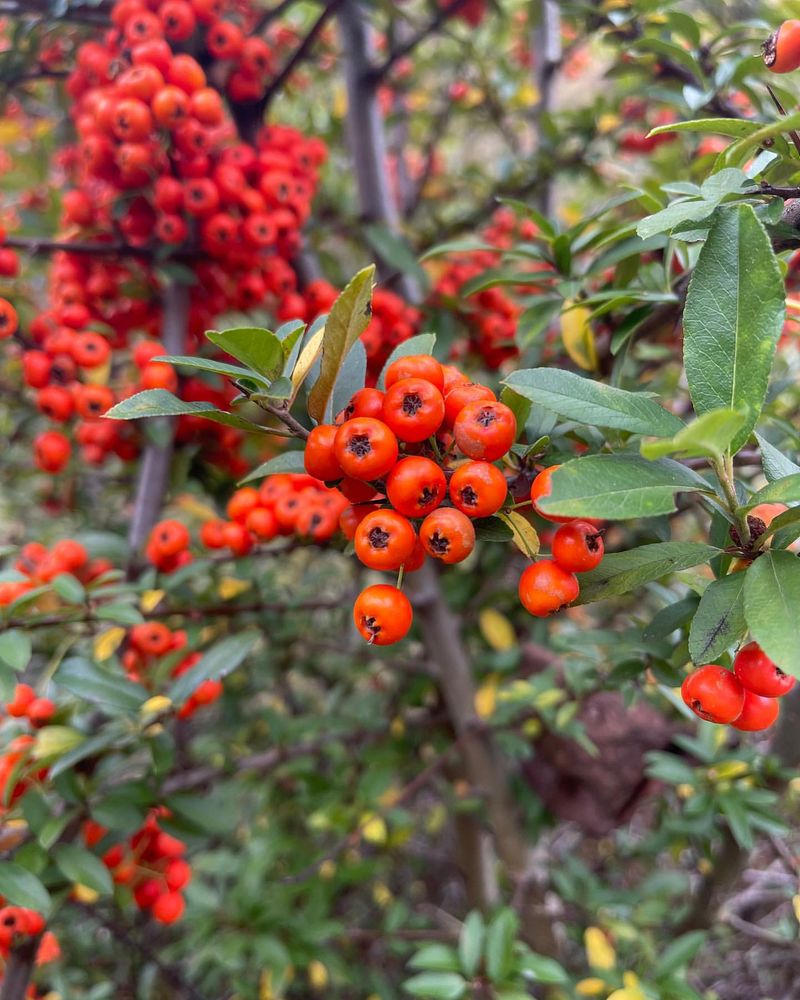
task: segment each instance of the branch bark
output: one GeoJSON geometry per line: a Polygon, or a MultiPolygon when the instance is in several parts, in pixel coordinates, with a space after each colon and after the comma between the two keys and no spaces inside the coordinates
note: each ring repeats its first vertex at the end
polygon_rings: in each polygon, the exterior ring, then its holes
{"type": "MultiPolygon", "coordinates": [[[[164,444],[147,444],[141,460],[128,539],[132,555],[136,557],[152,528],[157,521],[169,487],[169,476],[173,449],[174,429],[174,419],[157,418],[169,436],[164,444]]],[[[187,285],[173,282],[165,288],[163,298],[162,338],[167,354],[178,355],[183,354],[187,330],[189,306],[189,290],[187,285]]]]}
{"type": "MultiPolygon", "coordinates": [[[[532,46],[534,83],[540,96],[532,111],[532,123],[535,143],[540,143],[540,124],[542,116],[551,112],[553,105],[555,77],[562,60],[561,27],[559,6],[556,0],[532,0],[532,46]]],[[[554,210],[554,176],[546,177],[538,194],[539,209],[548,217],[552,215],[554,210]]]]}
{"type": "Polygon", "coordinates": [[[35,965],[35,961],[40,942],[39,936],[25,940],[11,951],[4,970],[0,992],[0,1000],[25,1000],[35,965]]]}

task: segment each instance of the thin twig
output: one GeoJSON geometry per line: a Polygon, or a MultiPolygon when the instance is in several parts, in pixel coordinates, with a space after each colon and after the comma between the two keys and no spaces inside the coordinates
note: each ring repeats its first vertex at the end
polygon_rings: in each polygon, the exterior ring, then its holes
{"type": "Polygon", "coordinates": [[[383,62],[367,71],[364,80],[374,87],[381,82],[399,60],[409,55],[420,44],[433,34],[464,6],[469,0],[452,0],[447,6],[441,8],[429,23],[396,48],[392,50],[383,62]]]}

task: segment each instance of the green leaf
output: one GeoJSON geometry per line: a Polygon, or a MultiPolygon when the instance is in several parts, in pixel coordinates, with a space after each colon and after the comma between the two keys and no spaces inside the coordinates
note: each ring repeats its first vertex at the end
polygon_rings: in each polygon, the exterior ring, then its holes
{"type": "Polygon", "coordinates": [[[467,916],[462,927],[459,939],[459,954],[461,970],[468,979],[473,979],[479,969],[485,935],[485,923],[480,912],[472,911],[467,916]]]}
{"type": "Polygon", "coordinates": [[[20,630],[9,630],[0,634],[0,660],[17,672],[21,671],[27,666],[32,654],[32,645],[29,636],[20,630]]]}
{"type": "Polygon", "coordinates": [[[206,331],[206,338],[227,353],[269,380],[276,378],[283,371],[284,355],[280,340],[270,330],[248,327],[242,327],[224,331],[206,331]]]}
{"type": "Polygon", "coordinates": [[[400,358],[421,354],[428,355],[432,354],[436,341],[436,333],[422,333],[406,340],[397,345],[389,356],[382,370],[377,383],[377,388],[385,390],[385,374],[388,368],[392,363],[400,358]]]}
{"type": "Polygon", "coordinates": [[[800,467],[786,456],[766,439],[757,433],[756,439],[762,454],[762,463],[765,475],[770,482],[800,472],[800,467]]]}
{"type": "Polygon", "coordinates": [[[454,949],[443,944],[434,943],[423,947],[412,957],[408,964],[409,968],[434,971],[457,972],[459,968],[458,957],[454,949]]]}
{"type": "Polygon", "coordinates": [[[337,377],[328,409],[326,413],[326,419],[333,419],[336,414],[347,406],[353,395],[365,385],[367,362],[365,349],[361,341],[357,340],[346,357],[337,377]]]}
{"type": "Polygon", "coordinates": [[[796,677],[800,677],[800,645],[797,640],[797,622],[795,617],[800,606],[800,558],[785,551],[770,551],[758,557],[747,570],[744,591],[745,617],[751,633],[767,655],[780,669],[796,677]]]}
{"type": "Polygon", "coordinates": [[[710,487],[698,476],[685,467],[669,459],[651,462],[637,456],[625,455],[593,455],[570,461],[559,468],[552,475],[552,493],[536,502],[544,512],[571,517],[589,517],[608,520],[622,520],[668,514],[675,510],[674,496],[676,492],[700,490],[710,492],[710,487]]]}
{"type": "Polygon", "coordinates": [[[109,706],[126,712],[136,710],[148,697],[146,690],[122,675],[112,673],[83,658],[73,657],[63,661],[54,677],[57,684],[85,700],[109,706]]]}
{"type": "Polygon", "coordinates": [[[517,967],[522,974],[533,979],[535,982],[547,984],[565,984],[569,978],[564,968],[554,959],[531,952],[526,952],[518,962],[517,967]]]}
{"type": "Polygon", "coordinates": [[[109,871],[100,859],[88,850],[75,844],[62,843],[55,846],[52,851],[52,855],[58,867],[67,879],[74,883],[86,886],[102,895],[110,895],[113,890],[113,882],[109,871]]]}
{"type": "Polygon", "coordinates": [[[238,667],[252,650],[259,637],[256,632],[245,632],[240,634],[224,638],[209,648],[195,666],[177,678],[167,694],[175,705],[183,705],[200,684],[209,679],[222,679],[238,667]]]}
{"type": "Polygon", "coordinates": [[[673,632],[690,621],[698,606],[698,598],[692,594],[661,609],[643,630],[642,635],[644,639],[665,639],[673,632]]]}
{"type": "Polygon", "coordinates": [[[458,1000],[466,992],[467,984],[461,976],[455,973],[443,972],[429,972],[412,977],[403,984],[403,989],[413,996],[422,998],[422,1000],[458,1000]]]}
{"type": "Polygon", "coordinates": [[[747,415],[743,412],[724,408],[707,412],[693,421],[668,440],[643,443],[640,449],[642,455],[650,460],[672,454],[684,457],[707,456],[718,458],[723,455],[744,423],[747,415]]]}
{"type": "Polygon", "coordinates": [[[504,979],[510,970],[513,953],[513,949],[519,924],[516,914],[511,909],[503,909],[493,918],[487,930],[485,952],[486,972],[490,980],[497,981],[504,979]]]}
{"type": "Polygon", "coordinates": [[[195,356],[182,356],[166,355],[151,359],[158,362],[167,362],[176,365],[223,375],[233,379],[247,378],[269,386],[269,381],[249,368],[238,367],[222,361],[195,356]]]}
{"type": "Polygon", "coordinates": [[[683,968],[690,963],[704,945],[708,936],[706,931],[698,930],[684,934],[668,944],[658,959],[652,971],[654,978],[658,979],[671,974],[683,968]]]}
{"type": "Polygon", "coordinates": [[[482,240],[476,238],[469,237],[445,242],[436,245],[424,253],[420,259],[423,261],[439,256],[445,255],[451,253],[470,253],[478,251],[491,251],[496,252],[496,247],[482,240]]]}
{"type": "Polygon", "coordinates": [[[745,411],[746,419],[730,445],[735,452],[747,440],[759,416],[766,394],[773,357],[784,319],[784,283],[768,235],[749,204],[740,204],[733,208],[720,211],[701,250],[689,288],[684,314],[684,363],[691,397],[697,414],[725,408],[745,411]]]}
{"type": "Polygon", "coordinates": [[[53,589],[60,598],[68,604],[77,605],[83,604],[86,597],[86,593],[82,584],[73,575],[66,573],[61,573],[54,578],[52,582],[53,589]]]}
{"type": "Polygon", "coordinates": [[[717,801],[721,810],[724,815],[733,836],[741,848],[748,851],[753,848],[753,833],[746,807],[741,798],[734,792],[718,796],[717,801]]]}
{"type": "Polygon", "coordinates": [[[580,576],[581,591],[576,604],[585,604],[626,593],[645,584],[662,578],[672,573],[687,569],[708,561],[720,552],[716,547],[701,543],[673,541],[644,545],[626,552],[606,554],[601,564],[595,569],[580,576]]]}
{"type": "Polygon", "coordinates": [[[333,305],[326,321],[322,347],[320,375],[308,395],[308,414],[318,422],[322,421],[339,372],[352,346],[367,326],[371,317],[371,303],[375,272],[375,266],[371,265],[358,273],[346,287],[333,305]]]}
{"type": "Polygon", "coordinates": [[[380,259],[386,264],[400,272],[412,276],[423,291],[428,291],[430,284],[430,280],[427,273],[420,265],[415,254],[406,239],[383,225],[377,224],[368,224],[362,231],[380,259]]]}
{"type": "Polygon", "coordinates": [[[694,663],[700,665],[712,662],[743,637],[746,631],[744,604],[745,572],[736,572],[712,582],[704,591],[690,628],[689,639],[689,652],[694,663]]]}
{"type": "Polygon", "coordinates": [[[518,371],[510,375],[504,382],[514,391],[567,419],[596,426],[612,428],[658,437],[668,437],[680,431],[683,425],[681,420],[662,407],[648,394],[631,392],[603,384],[571,372],[552,368],[540,368],[518,371]]]}
{"type": "Polygon", "coordinates": [[[196,415],[224,425],[252,432],[262,430],[258,426],[236,415],[220,410],[208,402],[200,401],[183,401],[165,389],[151,389],[136,394],[122,401],[106,412],[105,418],[119,420],[129,420],[165,416],[196,415]]]}
{"type": "Polygon", "coordinates": [[[772,481],[750,497],[746,506],[750,508],[765,502],[790,504],[796,502],[800,502],[800,472],[772,481]]]}
{"type": "Polygon", "coordinates": [[[7,905],[14,905],[31,909],[46,916],[49,912],[51,907],[51,900],[48,892],[38,878],[25,868],[13,862],[3,861],[0,865],[0,893],[5,899],[7,905]]]}
{"type": "Polygon", "coordinates": [[[238,483],[239,485],[279,473],[305,473],[304,452],[300,450],[294,450],[285,452],[263,463],[251,472],[238,483]]]}
{"type": "Polygon", "coordinates": [[[759,122],[739,119],[719,118],[707,118],[667,124],[650,129],[649,136],[653,136],[675,132],[699,132],[716,134],[736,138],[746,138],[758,131],[763,125],[759,122]]]}

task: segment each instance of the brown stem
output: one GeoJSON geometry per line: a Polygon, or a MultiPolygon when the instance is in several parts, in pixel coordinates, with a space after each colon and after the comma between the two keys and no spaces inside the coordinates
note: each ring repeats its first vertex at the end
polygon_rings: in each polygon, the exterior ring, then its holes
{"type": "MultiPolygon", "coordinates": [[[[133,559],[138,554],[151,530],[157,521],[168,491],[174,437],[175,421],[170,418],[153,418],[158,420],[158,427],[169,436],[164,444],[147,444],[142,458],[139,471],[128,539],[133,559]]],[[[162,338],[167,354],[179,355],[183,354],[188,323],[189,301],[189,289],[187,285],[173,282],[163,292],[162,338]]]]}
{"type": "Polygon", "coordinates": [[[16,249],[20,249],[35,254],[52,253],[62,251],[93,256],[133,256],[151,259],[153,255],[153,250],[145,248],[122,243],[104,242],[88,242],[52,239],[45,237],[8,236],[4,241],[4,245],[16,249]]]}
{"type": "Polygon", "coordinates": [[[507,770],[490,732],[477,716],[475,710],[476,689],[471,666],[460,632],[460,621],[446,603],[435,568],[428,563],[409,578],[408,588],[430,659],[439,665],[440,673],[438,680],[447,711],[461,746],[465,772],[469,782],[484,799],[487,818],[494,837],[497,853],[515,889],[525,940],[540,953],[554,955],[558,950],[551,920],[544,911],[542,890],[532,864],[531,852],[510,789],[507,770]]]}
{"type": "Polygon", "coordinates": [[[27,938],[12,950],[5,966],[0,991],[0,1000],[25,1000],[35,965],[35,961],[41,938],[37,937],[27,938]]]}

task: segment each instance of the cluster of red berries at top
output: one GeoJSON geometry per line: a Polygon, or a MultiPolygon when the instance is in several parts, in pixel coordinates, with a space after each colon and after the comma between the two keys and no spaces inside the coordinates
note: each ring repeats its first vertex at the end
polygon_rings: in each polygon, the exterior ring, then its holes
{"type": "MultiPolygon", "coordinates": [[[[0,905],[0,958],[7,961],[12,950],[28,938],[41,936],[34,963],[38,966],[59,959],[61,952],[58,941],[53,933],[45,930],[46,923],[44,917],[35,910],[12,905],[0,905]]],[[[0,984],[2,984],[2,973],[0,973],[0,984]]],[[[0,897],[0,904],[4,903],[2,897],[0,897]]]]}
{"type": "MultiPolygon", "coordinates": [[[[336,487],[351,503],[341,514],[340,523],[361,562],[370,569],[409,572],[419,569],[428,556],[450,565],[466,559],[476,543],[473,519],[491,516],[503,505],[507,495],[506,478],[494,462],[506,455],[517,436],[515,415],[488,387],[470,382],[460,371],[427,355],[412,355],[393,361],[385,371],[385,391],[367,387],[357,392],[333,424],[315,426],[306,442],[304,460],[308,474],[336,487]]],[[[408,599],[396,586],[376,585],[365,589],[355,601],[354,616],[358,631],[371,643],[384,646],[402,639],[411,627],[412,613],[408,599]]]]}
{"type": "MultiPolygon", "coordinates": [[[[237,102],[257,101],[274,70],[274,46],[287,43],[280,32],[272,45],[260,37],[246,37],[259,16],[259,8],[248,0],[119,0],[111,10],[112,27],[101,39],[85,41],[76,51],[76,66],[66,82],[78,142],[61,152],[63,239],[126,245],[145,251],[165,245],[190,258],[197,281],[190,287],[189,338],[199,344],[216,316],[232,309],[266,308],[288,319],[284,298],[296,299],[297,278],[290,262],[297,254],[326,151],[325,143],[278,124],[262,128],[253,142],[243,142],[217,88],[222,80],[235,114],[237,102]]],[[[61,252],[53,256],[48,309],[33,319],[24,339],[24,382],[36,391],[39,410],[58,426],[77,419],[76,438],[86,461],[98,463],[112,453],[127,461],[138,452],[138,440],[126,425],[99,420],[116,399],[143,388],[175,388],[175,371],[144,356],[135,358],[138,374],[121,369],[115,352],[129,348],[139,333],[157,337],[161,324],[160,281],[146,253],[138,257],[122,251],[118,257],[61,252]],[[114,390],[109,385],[113,352],[114,368],[126,381],[114,390]]],[[[68,437],[58,428],[37,441],[37,462],[46,472],[59,472],[71,457],[68,437]]],[[[0,304],[0,336],[10,336],[17,323],[13,306],[0,304]]],[[[14,252],[0,245],[0,273],[16,273],[18,266],[14,252]]],[[[204,432],[225,436],[217,457],[231,453],[231,427],[204,432]]],[[[217,391],[196,379],[195,394],[217,391]]]]}
{"type": "Polygon", "coordinates": [[[107,845],[109,831],[94,820],[85,821],[82,830],[84,841],[89,848],[100,846],[105,849],[101,859],[110,871],[116,885],[129,887],[136,905],[141,911],[149,910],[156,921],[165,924],[170,924],[180,919],[185,909],[185,900],[181,891],[190,882],[192,875],[191,868],[185,857],[186,849],[184,842],[163,830],[159,821],[169,817],[170,813],[164,806],[151,810],[142,827],[126,841],[107,845]]]}
{"type": "Polygon", "coordinates": [[[35,588],[50,583],[61,574],[74,575],[81,583],[86,584],[93,582],[114,568],[109,560],[100,558],[90,559],[86,548],[74,539],[61,539],[49,549],[39,542],[31,542],[22,547],[13,567],[22,578],[18,580],[8,580],[0,582],[0,607],[10,605],[35,588]]]}
{"type": "Polygon", "coordinates": [[[551,545],[551,558],[536,561],[524,571],[519,582],[519,595],[521,603],[535,617],[545,617],[574,602],[579,595],[580,587],[576,574],[590,571],[599,565],[604,555],[603,531],[594,520],[561,517],[542,511],[537,502],[551,493],[553,473],[561,466],[555,465],[546,468],[537,475],[531,486],[531,500],[533,508],[540,517],[560,525],[553,535],[551,545]]]}
{"type": "Polygon", "coordinates": [[[734,659],[732,672],[721,665],[710,664],[699,667],[686,677],[681,688],[682,698],[687,705],[699,718],[718,724],[729,724],[738,731],[761,731],[770,727],[778,718],[780,709],[779,699],[788,693],[795,685],[795,678],[784,673],[763,651],[756,641],[751,641],[740,648],[734,659]]]}
{"type": "MultiPolygon", "coordinates": [[[[184,630],[172,630],[164,623],[157,621],[148,621],[134,626],[128,632],[126,645],[121,658],[123,667],[130,679],[151,689],[155,686],[159,661],[164,657],[185,653],[170,670],[170,676],[176,678],[192,670],[201,660],[200,652],[186,652],[188,637],[184,630]]],[[[189,718],[200,708],[215,703],[223,693],[223,684],[219,679],[208,678],[199,684],[183,705],[177,709],[177,717],[181,719],[189,718]]]]}

